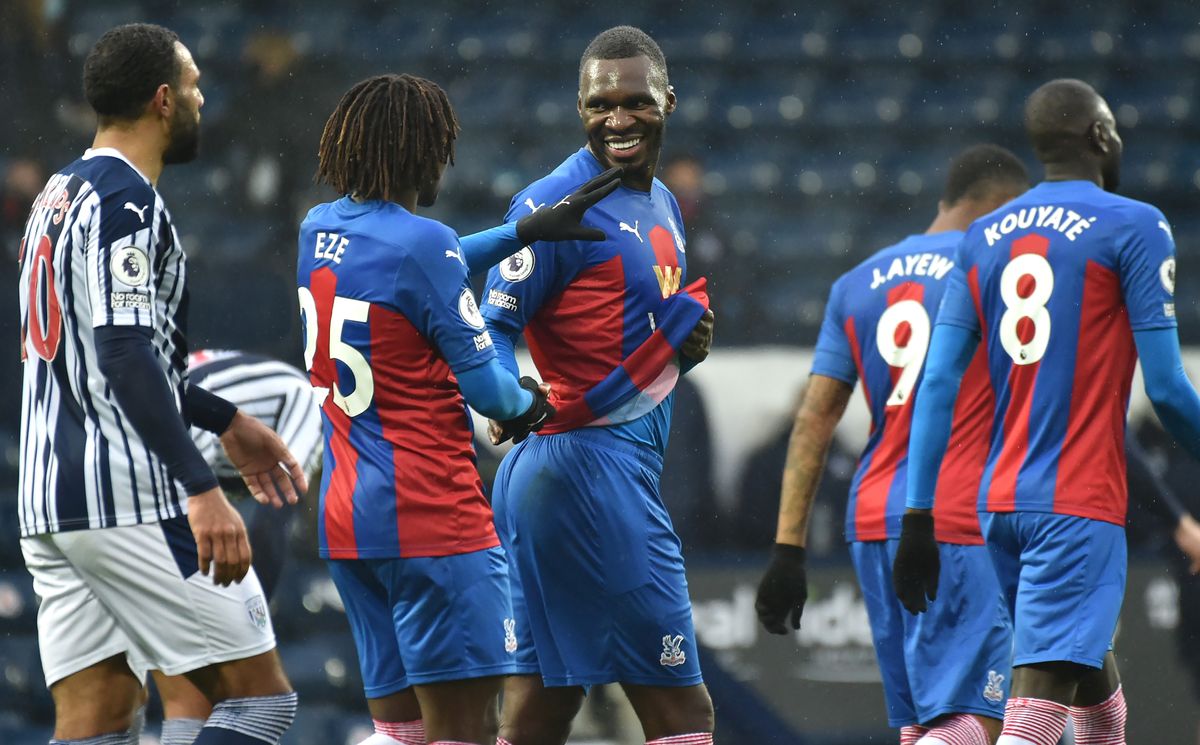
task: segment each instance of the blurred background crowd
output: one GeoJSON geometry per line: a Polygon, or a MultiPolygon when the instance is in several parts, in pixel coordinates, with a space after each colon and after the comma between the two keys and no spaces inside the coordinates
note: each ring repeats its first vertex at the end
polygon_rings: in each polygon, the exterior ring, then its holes
{"type": "MultiPolygon", "coordinates": [[[[595,32],[619,23],[638,24],[660,41],[680,104],[668,127],[661,176],[679,199],[688,235],[689,275],[708,275],[718,315],[715,360],[755,350],[792,350],[813,345],[831,280],[875,250],[925,228],[935,212],[947,162],[962,146],[995,141],[1034,162],[1021,128],[1021,102],[1035,86],[1053,77],[1079,77],[1093,84],[1111,103],[1126,145],[1121,192],[1158,205],[1172,222],[1179,252],[1178,311],[1183,344],[1200,344],[1200,272],[1190,267],[1200,251],[1200,4],[1186,0],[995,3],[963,3],[952,0],[667,1],[586,5],[563,2],[323,0],[3,0],[0,4],[0,255],[10,268],[0,278],[10,312],[0,314],[0,338],[12,341],[0,359],[0,646],[0,742],[44,726],[49,708],[30,641],[33,605],[17,547],[14,510],[5,508],[15,487],[21,397],[14,264],[28,207],[49,174],[87,148],[94,125],[79,84],[83,58],[100,33],[117,24],[143,19],[168,25],[189,45],[203,74],[202,151],[196,163],[167,170],[160,186],[189,254],[192,346],[239,348],[300,362],[293,268],[297,225],[308,208],[332,195],[312,185],[316,146],[325,118],[349,83],[384,70],[428,76],[446,88],[464,127],[439,202],[429,214],[465,233],[499,222],[512,195],[584,143],[575,110],[578,55],[595,32]]],[[[759,567],[770,544],[790,416],[807,365],[767,382],[776,412],[738,430],[753,435],[722,475],[713,473],[714,451],[731,407],[713,404],[735,392],[715,384],[682,387],[663,491],[693,567],[759,567]]],[[[296,612],[275,614],[284,645],[304,637],[286,659],[310,713],[325,705],[334,717],[362,709],[352,646],[331,585],[323,584],[301,520],[283,601],[296,612]]],[[[820,497],[810,552],[840,574],[846,563],[840,520],[861,430],[838,441],[820,497]]],[[[1200,512],[1200,467],[1178,454],[1151,421],[1137,428],[1157,465],[1194,512],[1200,512]]],[[[1131,516],[1130,544],[1146,561],[1175,560],[1165,528],[1136,507],[1131,516]]],[[[1184,678],[1170,706],[1194,707],[1184,678]]],[[[1184,638],[1171,663],[1192,659],[1194,639],[1184,638]]],[[[1190,580],[1178,571],[1171,586],[1187,595],[1190,580]]]]}

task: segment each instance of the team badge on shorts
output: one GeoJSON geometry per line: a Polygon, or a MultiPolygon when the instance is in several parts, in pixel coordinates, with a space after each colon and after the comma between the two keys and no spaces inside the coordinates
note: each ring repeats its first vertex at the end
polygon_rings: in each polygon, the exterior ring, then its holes
{"type": "Polygon", "coordinates": [[[264,599],[262,595],[257,595],[245,602],[245,606],[250,620],[260,631],[266,631],[269,623],[269,619],[264,599]]]}
{"type": "Polygon", "coordinates": [[[993,670],[988,672],[987,682],[982,692],[983,698],[992,703],[998,703],[1004,699],[1003,686],[1005,676],[1000,674],[993,670]]]}
{"type": "Polygon", "coordinates": [[[667,634],[662,637],[662,644],[663,648],[660,657],[660,665],[668,667],[674,667],[686,663],[686,655],[681,648],[684,640],[683,635],[675,635],[667,634]]]}
{"type": "Polygon", "coordinates": [[[505,635],[505,651],[511,654],[517,652],[518,644],[515,632],[515,619],[511,618],[505,618],[503,624],[505,635]]]}

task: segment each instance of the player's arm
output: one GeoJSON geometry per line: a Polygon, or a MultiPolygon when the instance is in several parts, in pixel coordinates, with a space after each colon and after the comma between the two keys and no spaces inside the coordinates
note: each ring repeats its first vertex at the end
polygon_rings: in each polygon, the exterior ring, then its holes
{"type": "Polygon", "coordinates": [[[776,538],[771,561],[759,585],[756,600],[756,612],[765,629],[771,633],[786,634],[789,621],[792,629],[798,629],[807,595],[807,584],[805,571],[807,530],[813,502],[836,427],[843,415],[857,377],[851,345],[843,329],[840,314],[842,287],[839,282],[832,289],[814,355],[811,374],[801,402],[795,415],[789,441],[781,489],[776,538]]]}
{"type": "Polygon", "coordinates": [[[1138,484],[1140,488],[1130,488],[1129,494],[1171,527],[1174,540],[1179,548],[1191,561],[1190,570],[1193,574],[1200,572],[1200,522],[1196,521],[1149,461],[1148,456],[1131,431],[1126,433],[1127,481],[1131,484],[1138,484]]]}
{"type": "Polygon", "coordinates": [[[241,579],[248,572],[251,556],[244,525],[219,488],[215,477],[188,434],[183,417],[178,415],[175,395],[163,373],[152,340],[157,321],[154,298],[155,239],[152,221],[144,220],[143,213],[123,208],[127,202],[152,210],[156,197],[150,186],[141,184],[105,194],[92,218],[96,239],[88,242],[84,255],[98,366],[121,413],[150,450],[164,463],[170,476],[181,483],[188,495],[189,522],[196,538],[199,567],[207,575],[211,566],[213,581],[225,585],[241,579]]]}
{"type": "Polygon", "coordinates": [[[190,422],[200,428],[218,435],[230,461],[240,473],[250,493],[256,501],[277,507],[298,502],[298,493],[308,490],[307,479],[300,464],[279,435],[257,419],[242,412],[232,403],[198,386],[189,384],[184,397],[184,406],[190,422]]]}
{"type": "Polygon", "coordinates": [[[537,242],[576,241],[601,241],[607,238],[602,230],[582,226],[582,220],[585,212],[619,186],[622,169],[614,167],[593,178],[552,206],[547,205],[511,222],[460,238],[464,262],[472,275],[485,271],[525,247],[537,242]]]}
{"type": "Polygon", "coordinates": [[[932,511],[938,474],[951,435],[954,407],[960,385],[979,344],[978,320],[960,262],[947,278],[947,287],[933,332],[914,406],[909,442],[906,501],[907,511],[902,518],[901,536],[893,568],[893,587],[903,605],[912,613],[924,612],[928,600],[936,599],[940,566],[932,511]]]}
{"type": "Polygon", "coordinates": [[[157,361],[150,328],[141,326],[98,326],[94,333],[98,366],[120,410],[139,437],[164,465],[170,477],[182,484],[188,496],[189,521],[196,539],[200,569],[206,575],[212,566],[214,583],[224,585],[240,581],[250,568],[251,553],[243,522],[226,500],[213,473],[190,437],[182,417],[176,415],[175,397],[157,361]]]}

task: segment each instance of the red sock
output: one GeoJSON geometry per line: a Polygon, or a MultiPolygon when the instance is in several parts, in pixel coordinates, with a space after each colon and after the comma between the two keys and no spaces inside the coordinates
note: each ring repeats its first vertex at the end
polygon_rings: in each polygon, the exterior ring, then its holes
{"type": "Polygon", "coordinates": [[[1118,686],[1115,692],[1104,703],[1086,707],[1070,707],[1070,713],[1075,729],[1075,745],[1125,745],[1125,729],[1127,714],[1127,709],[1122,687],[1118,686]]]}
{"type": "Polygon", "coordinates": [[[425,745],[426,735],[422,719],[403,722],[386,722],[378,720],[373,720],[375,732],[391,738],[402,745],[425,745]]]}
{"type": "Polygon", "coordinates": [[[1003,731],[996,745],[1057,745],[1065,730],[1068,713],[1068,707],[1052,701],[1042,699],[1011,697],[1006,704],[1003,731]]]}
{"type": "Polygon", "coordinates": [[[928,728],[916,724],[912,725],[907,725],[900,728],[900,745],[915,745],[924,734],[929,731],[928,728]]]}
{"type": "Polygon", "coordinates": [[[941,721],[927,732],[926,736],[920,742],[924,745],[990,745],[990,739],[986,729],[974,716],[959,713],[951,715],[941,721]]]}
{"type": "Polygon", "coordinates": [[[647,741],[646,745],[713,745],[713,733],[696,733],[675,735],[656,739],[651,741],[647,741]]]}
{"type": "Polygon", "coordinates": [[[504,738],[498,736],[496,740],[496,745],[512,745],[512,743],[504,738]]]}

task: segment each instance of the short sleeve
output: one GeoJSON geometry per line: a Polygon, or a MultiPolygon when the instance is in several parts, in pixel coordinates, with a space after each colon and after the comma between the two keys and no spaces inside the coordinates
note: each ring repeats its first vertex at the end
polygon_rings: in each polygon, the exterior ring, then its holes
{"type": "MultiPolygon", "coordinates": [[[[482,313],[495,328],[511,336],[520,334],[546,300],[561,292],[572,275],[566,271],[580,255],[577,244],[570,242],[536,242],[507,257],[489,271],[483,294],[482,313]]],[[[524,197],[525,191],[515,197],[504,222],[512,222],[543,206],[531,197],[524,197]]]]}
{"type": "Polygon", "coordinates": [[[845,330],[842,309],[842,283],[834,284],[829,297],[814,354],[811,373],[820,375],[842,381],[853,386],[857,380],[857,371],[850,342],[845,330]]]}
{"type": "Polygon", "coordinates": [[[94,328],[109,325],[153,327],[155,314],[154,293],[155,283],[153,274],[155,241],[153,232],[157,199],[154,191],[146,185],[128,187],[112,192],[101,198],[98,208],[94,214],[85,246],[85,261],[94,328]]]}
{"type": "Polygon", "coordinates": [[[424,337],[434,345],[456,374],[484,364],[497,356],[492,341],[469,283],[466,265],[462,262],[457,237],[448,229],[443,236],[430,235],[426,240],[439,242],[434,246],[421,246],[417,254],[420,258],[410,255],[402,264],[396,276],[396,302],[398,307],[424,337]]]}
{"type": "Polygon", "coordinates": [[[1127,238],[1119,250],[1118,261],[1122,290],[1132,330],[1137,331],[1158,328],[1169,328],[1177,326],[1174,300],[1175,278],[1175,247],[1170,227],[1160,212],[1147,208],[1132,224],[1127,238]]]}

